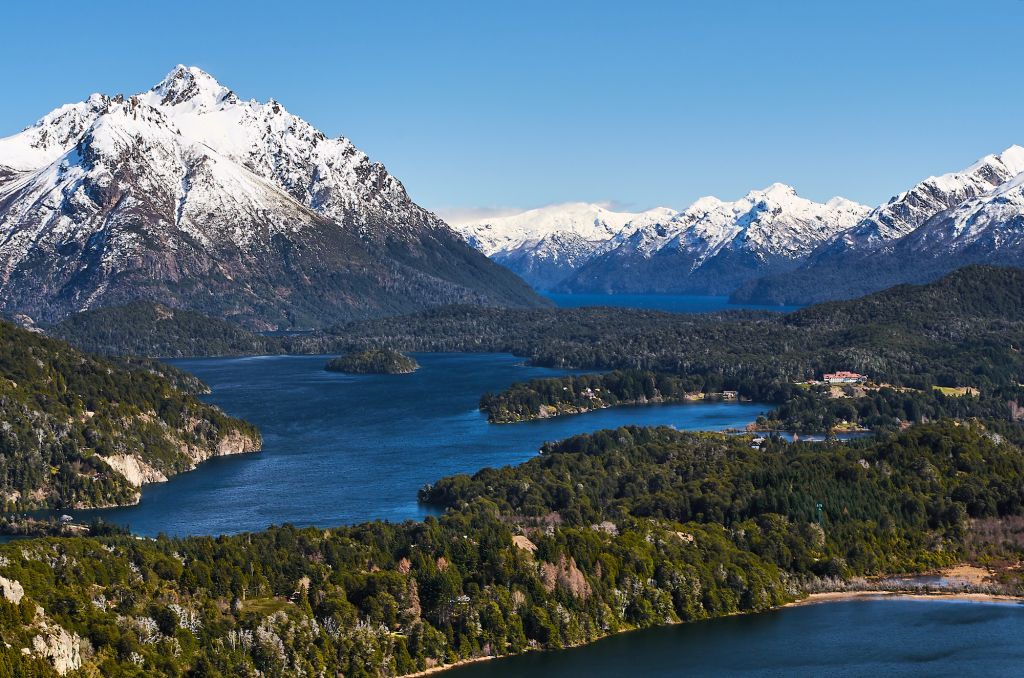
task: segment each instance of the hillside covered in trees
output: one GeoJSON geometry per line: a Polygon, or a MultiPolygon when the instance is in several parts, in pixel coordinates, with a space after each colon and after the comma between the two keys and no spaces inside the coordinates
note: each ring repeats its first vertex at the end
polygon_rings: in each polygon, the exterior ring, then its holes
{"type": "Polygon", "coordinates": [[[195,378],[168,366],[146,361],[116,362],[83,353],[65,344],[0,321],[0,494],[7,510],[49,507],[94,507],[137,502],[140,485],[190,469],[209,456],[257,450],[261,441],[255,428],[199,401],[194,395],[202,386],[195,378]]]}
{"type": "Polygon", "coordinates": [[[726,391],[775,406],[762,426],[804,432],[826,431],[835,426],[887,428],[944,417],[984,417],[1015,421],[1024,414],[1024,356],[1024,270],[974,265],[922,286],[904,285],[855,300],[822,304],[787,314],[742,311],[701,315],[686,315],[617,308],[535,309],[440,308],[414,315],[350,323],[322,333],[282,337],[262,337],[231,332],[224,321],[213,321],[208,333],[201,316],[181,312],[154,314],[141,307],[97,311],[71,320],[50,330],[88,348],[105,352],[180,355],[181,346],[203,353],[343,353],[369,350],[505,352],[528,358],[535,365],[611,371],[608,375],[544,380],[515,385],[502,394],[485,394],[480,404],[493,421],[509,422],[620,404],[682,400],[689,394],[702,398],[726,391]],[[879,388],[853,390],[841,397],[829,388],[798,385],[839,369],[866,374],[879,388]],[[948,389],[973,388],[977,395],[953,398],[948,389]]]}
{"type": "Polygon", "coordinates": [[[158,357],[192,357],[265,353],[343,353],[358,349],[388,347],[404,352],[429,351],[507,352],[527,358],[537,365],[591,369],[643,369],[678,372],[719,361],[723,377],[738,367],[765,369],[769,357],[775,358],[774,373],[795,377],[829,368],[836,362],[863,370],[906,369],[915,353],[937,343],[972,340],[998,330],[1005,332],[1019,328],[1024,319],[1024,269],[971,266],[926,285],[904,285],[850,301],[823,303],[788,314],[747,311],[734,311],[706,314],[680,314],[625,308],[597,307],[549,309],[508,309],[461,306],[440,307],[417,314],[348,323],[322,332],[282,336],[256,335],[230,323],[180,309],[167,309],[140,302],[127,306],[88,311],[47,329],[48,333],[96,354],[158,357]]]}
{"type": "MultiPolygon", "coordinates": [[[[400,524],[374,523],[327,530],[287,527],[229,537],[141,540],[128,537],[36,539],[0,545],[0,671],[8,675],[53,675],[53,665],[106,676],[401,675],[460,660],[580,644],[621,630],[765,610],[802,596],[805,590],[841,587],[850,576],[921,571],[965,560],[990,564],[1018,562],[1022,541],[1011,536],[1024,506],[1024,454],[981,425],[944,423],[917,427],[886,439],[849,444],[769,442],[762,450],[750,447],[750,438],[624,427],[549,445],[540,457],[517,467],[443,479],[423,490],[423,498],[450,508],[442,517],[400,524]]],[[[1008,569],[999,590],[1021,595],[1021,578],[1008,569]]]]}

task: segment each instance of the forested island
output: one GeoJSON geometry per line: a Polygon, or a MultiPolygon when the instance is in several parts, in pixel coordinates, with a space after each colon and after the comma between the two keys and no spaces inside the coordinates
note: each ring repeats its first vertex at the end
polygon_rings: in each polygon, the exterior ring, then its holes
{"type": "Polygon", "coordinates": [[[984,589],[1022,595],[1018,531],[1024,506],[1024,455],[1019,447],[981,424],[947,421],[857,443],[790,443],[772,439],[756,450],[747,437],[628,427],[577,437],[547,446],[541,456],[520,466],[443,479],[423,490],[422,499],[449,508],[442,517],[398,524],[376,522],[327,530],[287,526],[229,537],[142,540],[128,537],[34,539],[0,546],[0,670],[9,675],[53,675],[56,666],[114,677],[148,674],[200,676],[267,675],[397,676],[473,658],[577,645],[623,630],[765,610],[815,591],[872,585],[854,578],[904,572],[923,572],[966,560],[991,566],[999,573],[984,589]]]}
{"type": "Polygon", "coordinates": [[[341,372],[355,374],[378,374],[395,375],[412,373],[420,366],[414,359],[397,351],[389,349],[367,349],[331,359],[325,365],[326,371],[341,372]]]}

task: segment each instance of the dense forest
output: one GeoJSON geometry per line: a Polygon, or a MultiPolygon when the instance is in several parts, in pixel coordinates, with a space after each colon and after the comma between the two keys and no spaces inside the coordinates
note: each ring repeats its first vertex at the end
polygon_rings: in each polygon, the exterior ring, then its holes
{"type": "Polygon", "coordinates": [[[368,349],[351,353],[329,360],[325,366],[325,370],[355,374],[410,374],[420,367],[414,359],[399,352],[388,349],[368,349]]]}
{"type": "MultiPolygon", "coordinates": [[[[348,323],[320,332],[278,336],[255,335],[227,322],[180,309],[173,310],[141,302],[132,305],[84,312],[46,330],[50,335],[65,339],[83,350],[104,355],[164,357],[291,353],[342,353],[360,349],[385,347],[401,351],[507,352],[528,358],[536,365],[598,369],[644,369],[680,373],[704,368],[714,361],[725,361],[719,371],[724,379],[740,367],[796,379],[841,366],[873,372],[886,379],[896,376],[885,371],[911,372],[916,354],[950,341],[985,347],[982,336],[1019,330],[1024,318],[1024,269],[971,266],[923,286],[904,285],[850,301],[823,303],[788,314],[746,311],[733,311],[698,315],[603,307],[524,310],[459,306],[439,307],[417,314],[348,323]]],[[[919,377],[934,380],[947,375],[922,372],[919,377]]],[[[959,367],[968,371],[978,366],[965,364],[959,367]]]]}
{"type": "MultiPolygon", "coordinates": [[[[749,437],[682,433],[668,429],[623,428],[574,438],[546,447],[541,456],[521,466],[444,479],[423,490],[423,498],[450,507],[442,517],[400,524],[373,523],[327,530],[284,527],[231,537],[141,540],[128,537],[39,539],[0,545],[0,675],[51,675],[54,662],[87,675],[276,676],[307,675],[392,676],[469,658],[575,645],[621,630],[767,609],[801,596],[804,590],[858,575],[924,570],[968,558],[981,562],[1017,562],[1020,547],[992,536],[1024,506],[1024,454],[979,424],[944,423],[917,427],[884,439],[849,444],[770,441],[755,450],[749,437]]],[[[1003,583],[1010,593],[1024,593],[1017,578],[1003,583]]]]}
{"type": "Polygon", "coordinates": [[[172,309],[160,304],[144,301],[137,301],[124,306],[93,309],[71,316],[47,329],[48,334],[68,341],[82,350],[101,355],[114,356],[142,356],[167,358],[188,357],[207,357],[280,353],[281,349],[276,339],[263,337],[228,321],[211,317],[186,309],[172,309]]]}
{"type": "MultiPolygon", "coordinates": [[[[808,433],[846,427],[889,429],[946,416],[1017,419],[1024,415],[1024,355],[1024,270],[974,265],[922,286],[904,285],[854,300],[821,304],[787,314],[748,312],[686,315],[616,308],[534,309],[438,308],[415,315],[350,323],[322,333],[242,340],[221,321],[212,321],[206,352],[326,353],[368,350],[510,352],[543,366],[607,370],[604,376],[539,381],[515,385],[502,394],[484,394],[481,404],[493,422],[509,422],[624,403],[666,401],[719,396],[724,391],[775,406],[761,426],[808,433]],[[866,374],[879,388],[844,390],[797,385],[840,369],[866,374]],[[950,389],[974,388],[977,394],[953,398],[950,389]]],[[[179,342],[179,337],[204,332],[202,321],[193,314],[154,315],[141,306],[77,317],[51,330],[87,348],[110,352],[173,353],[171,345],[202,347],[202,337],[179,342]],[[120,340],[112,328],[131,326],[120,340]]]]}
{"type": "Polygon", "coordinates": [[[989,387],[975,395],[936,387],[919,389],[891,386],[834,386],[776,381],[752,382],[745,380],[706,380],[697,375],[679,375],[641,370],[617,370],[607,373],[546,378],[517,383],[498,394],[487,393],[482,396],[480,406],[492,423],[510,423],[588,411],[617,405],[671,402],[707,402],[725,399],[736,399],[771,404],[773,408],[752,425],[751,430],[815,433],[841,432],[845,430],[896,430],[910,423],[921,423],[947,417],[960,419],[979,418],[1009,422],[1019,421],[1024,413],[1018,404],[1024,401],[1024,388],[1015,382],[989,387]]]}
{"type": "Polygon", "coordinates": [[[251,426],[197,400],[194,394],[205,388],[195,378],[169,366],[147,361],[116,362],[82,353],[64,343],[0,322],[0,494],[6,510],[47,507],[100,506],[130,503],[138,500],[140,479],[164,477],[193,468],[198,461],[215,454],[259,447],[259,433],[251,426]]]}

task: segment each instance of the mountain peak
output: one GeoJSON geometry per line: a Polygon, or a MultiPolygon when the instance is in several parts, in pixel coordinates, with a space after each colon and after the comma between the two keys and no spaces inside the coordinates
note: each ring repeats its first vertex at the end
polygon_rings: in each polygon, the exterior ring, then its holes
{"type": "Polygon", "coordinates": [[[797,195],[795,188],[789,185],[779,182],[775,182],[763,189],[750,192],[747,197],[759,197],[763,196],[775,198],[781,198],[795,196],[797,195]]]}
{"type": "Polygon", "coordinates": [[[999,154],[999,158],[1007,167],[1011,171],[1024,171],[1024,147],[1014,144],[1007,148],[999,154]]]}
{"type": "Polygon", "coordinates": [[[219,83],[215,78],[198,67],[179,64],[149,91],[155,95],[160,105],[171,106],[189,104],[194,108],[216,106],[226,101],[238,100],[233,92],[219,83]]]}

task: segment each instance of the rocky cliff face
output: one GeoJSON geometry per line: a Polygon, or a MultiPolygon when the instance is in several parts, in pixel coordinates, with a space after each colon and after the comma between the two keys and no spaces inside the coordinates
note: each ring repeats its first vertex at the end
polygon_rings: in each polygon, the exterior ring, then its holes
{"type": "Polygon", "coordinates": [[[14,604],[19,604],[24,596],[24,589],[20,582],[4,577],[0,577],[0,595],[6,600],[14,604]]]}
{"type": "MultiPolygon", "coordinates": [[[[82,647],[83,641],[81,637],[48,619],[43,608],[27,600],[35,609],[34,617],[25,623],[21,637],[23,641],[28,641],[29,645],[21,648],[21,653],[27,656],[34,655],[46,659],[57,673],[63,676],[82,667],[82,647]]],[[[0,576],[0,596],[17,606],[25,597],[24,588],[19,581],[0,576]]],[[[13,636],[8,638],[13,642],[17,642],[13,636]]]]}
{"type": "Polygon", "coordinates": [[[32,652],[47,659],[57,673],[63,676],[70,672],[78,670],[82,666],[81,647],[82,640],[78,635],[68,631],[59,625],[49,624],[44,620],[39,623],[39,634],[33,637],[32,644],[32,652]]]}
{"type": "Polygon", "coordinates": [[[506,305],[536,305],[543,303],[519,279],[471,249],[441,220],[412,202],[401,183],[344,138],[331,139],[275,102],[244,101],[199,69],[178,67],[149,91],[132,97],[94,95],[86,101],[57,109],[18,135],[0,140],[0,310],[25,313],[40,321],[53,321],[80,310],[142,298],[232,318],[259,329],[322,325],[345,319],[402,312],[448,302],[506,305]]]}
{"type": "MultiPolygon", "coordinates": [[[[235,429],[228,429],[221,433],[215,442],[207,442],[202,435],[194,435],[206,425],[203,420],[196,419],[186,423],[186,435],[179,435],[171,429],[165,431],[178,454],[169,458],[150,458],[143,449],[128,453],[100,456],[110,469],[136,490],[134,498],[135,503],[141,498],[141,487],[146,484],[164,482],[177,473],[194,470],[201,463],[215,457],[259,452],[263,442],[258,434],[235,429]]],[[[87,508],[88,504],[79,504],[78,508],[87,508]]]]}

